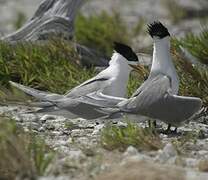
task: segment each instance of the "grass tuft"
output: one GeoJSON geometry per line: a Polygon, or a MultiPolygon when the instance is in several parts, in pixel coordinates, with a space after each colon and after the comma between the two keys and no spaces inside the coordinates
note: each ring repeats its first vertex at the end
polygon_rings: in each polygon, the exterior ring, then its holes
{"type": "Polygon", "coordinates": [[[45,143],[44,141],[36,136],[29,132],[24,132],[22,128],[17,126],[14,121],[8,118],[4,117],[0,117],[0,152],[1,156],[0,161],[0,179],[6,179],[10,180],[18,178],[23,179],[27,178],[30,179],[36,179],[36,176],[44,175],[45,172],[49,165],[52,161],[54,157],[54,154],[45,143]]]}
{"type": "Polygon", "coordinates": [[[173,139],[172,143],[176,149],[178,153],[179,154],[184,155],[188,155],[190,150],[189,144],[191,143],[196,144],[197,140],[200,138],[201,134],[201,133],[199,130],[198,132],[192,131],[193,132],[188,132],[175,139],[173,139]]]}
{"type": "Polygon", "coordinates": [[[153,129],[149,128],[142,128],[133,123],[128,123],[126,127],[118,127],[114,125],[108,125],[103,129],[101,137],[101,143],[104,148],[108,150],[113,150],[117,149],[121,151],[125,151],[129,146],[133,146],[139,150],[144,150],[148,151],[161,149],[163,146],[161,140],[159,136],[153,129]]]}
{"type": "Polygon", "coordinates": [[[208,61],[207,56],[208,58],[208,29],[206,28],[198,35],[190,34],[186,36],[186,37],[179,40],[175,39],[172,41],[174,52],[174,57],[176,64],[180,81],[180,94],[183,95],[190,96],[194,96],[198,97],[202,99],[205,106],[207,106],[208,104],[208,82],[207,84],[208,76],[208,66],[207,68],[208,61]],[[181,46],[187,49],[196,59],[199,63],[199,64],[192,65],[188,60],[187,57],[183,57],[181,54],[179,46],[181,46]]]}
{"type": "Polygon", "coordinates": [[[8,81],[12,81],[21,83],[25,85],[29,85],[33,87],[38,89],[45,90],[58,93],[63,93],[80,83],[89,78],[93,76],[95,73],[94,69],[87,70],[79,65],[79,59],[78,55],[71,44],[66,42],[62,40],[52,40],[47,43],[43,45],[30,43],[19,43],[14,45],[10,45],[4,42],[0,42],[0,86],[8,87],[8,81]]]}
{"type": "Polygon", "coordinates": [[[136,26],[136,27],[130,30],[129,29],[127,25],[125,24],[120,15],[120,14],[115,12],[111,15],[105,12],[103,12],[100,14],[95,16],[91,16],[87,17],[81,14],[77,17],[76,23],[75,36],[77,40],[79,43],[97,50],[104,54],[111,56],[111,55],[113,48],[113,42],[115,41],[129,44],[130,45],[132,41],[132,40],[134,36],[139,34],[142,28],[143,22],[143,21],[139,22],[136,26]]]}
{"type": "Polygon", "coordinates": [[[23,26],[26,21],[26,16],[23,12],[19,11],[18,11],[16,15],[16,17],[13,23],[13,25],[15,29],[19,29],[23,26]]]}

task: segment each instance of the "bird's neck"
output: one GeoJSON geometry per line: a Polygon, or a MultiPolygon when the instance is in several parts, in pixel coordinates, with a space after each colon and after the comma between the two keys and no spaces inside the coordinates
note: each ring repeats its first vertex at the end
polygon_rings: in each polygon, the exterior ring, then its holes
{"type": "Polygon", "coordinates": [[[129,74],[131,72],[131,68],[128,64],[128,62],[123,56],[118,53],[114,52],[112,57],[109,63],[110,67],[114,68],[122,72],[123,73],[129,74]]]}
{"type": "MultiPolygon", "coordinates": [[[[121,55],[118,53],[114,53],[109,64],[110,65],[106,71],[109,73],[113,74],[113,79],[110,92],[111,91],[110,95],[120,97],[125,97],[126,95],[127,86],[129,78],[129,75],[131,71],[131,67],[128,65],[128,61],[121,55]]],[[[110,93],[108,92],[107,92],[108,94],[110,93]]]]}
{"type": "Polygon", "coordinates": [[[151,74],[163,73],[164,74],[170,77],[171,79],[173,93],[176,94],[178,93],[178,87],[179,85],[178,78],[174,65],[172,61],[170,50],[170,38],[168,37],[161,39],[155,39],[154,41],[153,60],[151,70],[151,74]]]}

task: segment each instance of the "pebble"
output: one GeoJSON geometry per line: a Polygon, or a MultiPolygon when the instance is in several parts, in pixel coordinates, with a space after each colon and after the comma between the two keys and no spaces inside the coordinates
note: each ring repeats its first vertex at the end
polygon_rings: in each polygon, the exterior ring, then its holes
{"type": "Polygon", "coordinates": [[[92,133],[92,136],[98,135],[103,128],[104,126],[104,124],[98,124],[100,125],[96,125],[92,133]]]}
{"type": "Polygon", "coordinates": [[[123,155],[124,157],[137,155],[138,154],[138,150],[134,147],[133,146],[129,146],[126,151],[125,151],[123,155]]]}
{"type": "Polygon", "coordinates": [[[173,162],[175,159],[177,155],[177,152],[172,144],[173,143],[168,143],[163,149],[158,151],[158,155],[156,156],[155,160],[160,162],[162,163],[169,162],[167,161],[173,162]]]}
{"type": "Polygon", "coordinates": [[[48,120],[55,120],[57,117],[53,115],[43,115],[40,119],[40,121],[44,122],[48,120]]]}

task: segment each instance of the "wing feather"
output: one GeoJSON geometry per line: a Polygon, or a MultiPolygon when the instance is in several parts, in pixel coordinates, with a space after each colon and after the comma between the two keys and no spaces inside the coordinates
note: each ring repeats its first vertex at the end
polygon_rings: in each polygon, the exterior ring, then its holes
{"type": "Polygon", "coordinates": [[[105,76],[97,76],[91,79],[86,81],[80,85],[67,92],[65,95],[65,97],[76,98],[90,93],[93,92],[97,91],[103,88],[107,85],[111,83],[110,78],[111,77],[105,76]],[[109,83],[106,83],[107,82],[109,83]]]}
{"type": "Polygon", "coordinates": [[[133,97],[128,100],[124,101],[119,104],[120,109],[123,111],[147,116],[151,118],[159,119],[165,122],[176,126],[177,125],[189,118],[198,111],[200,110],[202,103],[201,99],[193,97],[177,96],[172,94],[171,89],[170,77],[160,74],[151,79],[148,79],[144,86],[143,86],[141,91],[139,91],[138,95],[133,97]]]}
{"type": "Polygon", "coordinates": [[[56,93],[51,93],[43,91],[37,90],[33,88],[28,87],[11,81],[10,80],[10,84],[18,89],[22,91],[28,95],[29,95],[36,98],[37,99],[43,101],[53,100],[63,97],[62,95],[54,94],[56,93]]]}

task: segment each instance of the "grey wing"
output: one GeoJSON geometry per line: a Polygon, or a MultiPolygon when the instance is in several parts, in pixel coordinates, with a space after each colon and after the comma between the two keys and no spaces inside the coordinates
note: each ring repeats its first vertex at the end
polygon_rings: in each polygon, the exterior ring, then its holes
{"type": "Polygon", "coordinates": [[[98,91],[103,87],[107,86],[110,82],[111,81],[109,76],[101,76],[98,74],[97,76],[91,79],[86,81],[80,85],[67,92],[65,95],[65,97],[75,98],[78,97],[88,94],[92,93],[93,92],[98,91]]]}
{"type": "Polygon", "coordinates": [[[87,119],[94,119],[106,116],[108,114],[104,112],[101,112],[99,109],[99,107],[83,102],[78,98],[79,99],[65,98],[64,98],[57,101],[50,101],[57,107],[61,110],[65,110],[68,111],[73,114],[77,116],[77,117],[81,117],[87,119]]]}
{"type": "Polygon", "coordinates": [[[125,98],[116,97],[112,96],[106,95],[99,91],[95,92],[94,92],[86,95],[79,98],[79,100],[87,104],[90,104],[95,106],[105,108],[103,107],[108,108],[112,108],[117,106],[117,104],[127,99],[125,98]]]}
{"type": "Polygon", "coordinates": [[[146,84],[143,88],[143,92],[142,90],[139,95],[119,104],[120,108],[124,111],[147,116],[151,118],[159,119],[167,123],[177,126],[182,122],[189,118],[194,114],[201,108],[202,102],[199,98],[192,97],[178,96],[172,94],[171,91],[170,79],[166,76],[162,75],[159,75],[154,78],[150,80],[146,84]]]}
{"type": "Polygon", "coordinates": [[[131,97],[133,98],[134,97],[139,95],[137,94],[140,94],[148,85],[150,81],[149,80],[148,78],[139,88],[135,91],[131,97]]]}
{"type": "Polygon", "coordinates": [[[22,91],[28,95],[29,95],[36,98],[37,99],[43,101],[53,100],[63,97],[62,95],[54,94],[55,93],[50,93],[34,89],[35,88],[31,88],[17,83],[10,81],[10,84],[18,89],[22,91]]]}

